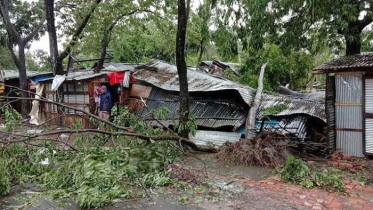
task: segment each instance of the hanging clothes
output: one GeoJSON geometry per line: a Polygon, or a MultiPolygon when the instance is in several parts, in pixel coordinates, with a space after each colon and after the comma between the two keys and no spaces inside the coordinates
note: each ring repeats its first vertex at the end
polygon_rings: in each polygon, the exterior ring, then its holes
{"type": "Polygon", "coordinates": [[[125,72],[109,72],[111,73],[107,73],[108,77],[109,77],[110,85],[118,84],[122,83],[123,80],[125,75],[125,72]]]}

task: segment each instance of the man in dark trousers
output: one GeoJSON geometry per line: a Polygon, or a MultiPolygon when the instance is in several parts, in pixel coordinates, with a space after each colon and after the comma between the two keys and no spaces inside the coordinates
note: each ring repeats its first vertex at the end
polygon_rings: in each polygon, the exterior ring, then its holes
{"type": "Polygon", "coordinates": [[[112,100],[110,92],[108,91],[106,86],[101,86],[100,90],[101,94],[100,96],[99,113],[99,117],[105,120],[109,120],[110,118],[110,113],[113,103],[112,105],[112,100]]]}

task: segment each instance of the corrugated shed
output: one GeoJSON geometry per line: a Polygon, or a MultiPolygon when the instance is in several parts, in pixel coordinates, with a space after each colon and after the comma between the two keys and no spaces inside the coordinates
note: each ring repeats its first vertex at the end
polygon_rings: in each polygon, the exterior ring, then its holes
{"type": "MultiPolygon", "coordinates": [[[[203,127],[216,128],[230,126],[238,128],[245,123],[247,112],[243,108],[231,103],[205,98],[207,99],[196,99],[191,96],[190,108],[190,112],[196,119],[196,124],[203,127]]],[[[165,118],[166,119],[161,122],[167,126],[172,125],[173,122],[178,122],[173,119],[178,119],[178,113],[179,105],[178,96],[176,95],[158,88],[153,88],[151,93],[148,99],[146,99],[146,105],[148,109],[144,108],[138,112],[138,115],[145,116],[149,111],[147,110],[155,110],[166,107],[170,112],[165,118]]],[[[157,122],[150,119],[146,120],[152,125],[157,125],[157,122]]]]}
{"type": "MultiPolygon", "coordinates": [[[[19,71],[17,70],[1,70],[1,72],[0,77],[4,77],[0,79],[2,80],[6,80],[15,79],[19,78],[19,71]]],[[[31,71],[27,71],[27,77],[29,78],[39,76],[47,75],[51,75],[53,73],[49,72],[43,72],[31,71]]]]}
{"type": "Polygon", "coordinates": [[[367,52],[357,55],[343,56],[333,60],[329,62],[324,63],[318,67],[314,68],[314,71],[331,70],[345,70],[352,69],[350,70],[365,69],[373,69],[373,52],[367,52]]]}
{"type": "MultiPolygon", "coordinates": [[[[254,89],[250,87],[246,86],[227,80],[220,78],[215,77],[201,72],[189,69],[188,72],[188,83],[190,92],[207,92],[223,90],[233,90],[238,91],[244,101],[250,106],[253,98],[254,93],[254,89]]],[[[142,69],[134,72],[134,77],[138,80],[143,81],[150,84],[165,90],[174,91],[179,91],[179,81],[176,66],[170,64],[162,61],[157,60],[153,60],[142,69]]]]}
{"type": "Polygon", "coordinates": [[[289,96],[272,93],[263,93],[262,98],[262,102],[257,115],[260,119],[264,114],[266,109],[274,107],[280,105],[285,105],[286,108],[281,111],[277,113],[271,115],[278,116],[283,116],[297,114],[305,114],[311,116],[316,117],[326,122],[325,107],[325,103],[318,101],[301,99],[293,98],[289,96]]]}
{"type": "Polygon", "coordinates": [[[342,151],[343,153],[354,156],[363,157],[363,133],[362,98],[362,75],[351,74],[343,74],[335,76],[336,92],[336,102],[335,106],[336,126],[337,130],[336,141],[337,149],[342,151]]]}

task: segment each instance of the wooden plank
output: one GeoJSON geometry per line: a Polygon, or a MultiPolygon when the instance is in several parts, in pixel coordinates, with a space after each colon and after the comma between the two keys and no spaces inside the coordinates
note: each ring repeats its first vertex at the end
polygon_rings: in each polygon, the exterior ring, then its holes
{"type": "Polygon", "coordinates": [[[342,72],[335,72],[335,75],[343,75],[350,74],[361,75],[364,73],[361,71],[346,71],[342,72]]]}
{"type": "Polygon", "coordinates": [[[360,103],[334,103],[335,106],[361,106],[364,104],[360,103]]]}
{"type": "Polygon", "coordinates": [[[344,128],[337,128],[336,126],[335,130],[338,131],[349,131],[358,132],[362,132],[365,130],[363,129],[358,129],[344,128]]]}

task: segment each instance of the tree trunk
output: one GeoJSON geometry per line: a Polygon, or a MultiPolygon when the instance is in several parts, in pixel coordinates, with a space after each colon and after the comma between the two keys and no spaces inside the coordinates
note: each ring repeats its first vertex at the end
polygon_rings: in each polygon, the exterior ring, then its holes
{"type": "Polygon", "coordinates": [[[54,8],[54,0],[45,0],[46,16],[47,22],[47,26],[49,37],[50,55],[51,57],[52,71],[54,75],[61,75],[63,74],[63,70],[59,69],[59,71],[57,71],[57,65],[58,49],[57,38],[55,25],[54,8]]]}
{"type": "Polygon", "coordinates": [[[99,73],[103,67],[103,63],[104,64],[107,51],[108,43],[109,45],[111,35],[111,31],[114,28],[112,27],[108,29],[110,30],[110,31],[106,32],[102,40],[102,48],[100,58],[96,67],[94,70],[94,73],[99,73]]]}
{"type": "Polygon", "coordinates": [[[246,120],[246,139],[254,139],[256,136],[255,121],[256,123],[256,115],[260,105],[262,96],[263,86],[263,80],[265,69],[267,65],[267,63],[265,63],[261,68],[260,77],[259,75],[258,84],[258,89],[257,89],[255,97],[250,109],[248,116],[246,120]]]}
{"type": "Polygon", "coordinates": [[[197,62],[197,69],[199,69],[201,61],[202,61],[202,57],[204,52],[204,43],[203,38],[200,42],[200,47],[199,54],[197,62]]]}
{"type": "MultiPolygon", "coordinates": [[[[185,44],[187,24],[187,18],[188,14],[186,6],[185,0],[178,0],[178,25],[176,45],[176,61],[179,79],[180,91],[179,90],[180,96],[179,121],[179,125],[184,127],[187,123],[189,119],[189,98],[188,87],[187,72],[187,68],[185,60],[185,44]]],[[[180,135],[185,138],[188,138],[189,129],[182,129],[180,135]]]]}
{"type": "Polygon", "coordinates": [[[91,17],[98,6],[102,0],[96,0],[95,3],[95,4],[91,9],[89,13],[83,18],[81,24],[78,26],[77,27],[70,41],[66,46],[64,50],[59,54],[56,60],[56,71],[59,72],[63,72],[63,60],[67,57],[68,57],[71,52],[73,48],[77,43],[81,34],[88,23],[91,17]]]}
{"type": "Polygon", "coordinates": [[[360,54],[361,52],[361,35],[362,34],[359,33],[355,34],[345,35],[346,45],[346,55],[351,55],[360,54]]]}
{"type": "MultiPolygon", "coordinates": [[[[18,60],[17,65],[19,72],[19,86],[21,90],[26,90],[21,92],[20,94],[22,98],[26,98],[27,96],[27,89],[28,85],[27,80],[27,73],[25,63],[25,46],[23,43],[18,45],[18,60]]],[[[28,104],[27,100],[21,100],[21,113],[23,117],[23,118],[27,118],[29,112],[28,111],[28,104]]]]}

